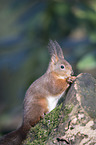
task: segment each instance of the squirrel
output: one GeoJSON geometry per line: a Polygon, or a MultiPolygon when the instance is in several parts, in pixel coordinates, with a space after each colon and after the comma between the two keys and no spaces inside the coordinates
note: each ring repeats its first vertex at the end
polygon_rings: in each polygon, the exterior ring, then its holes
{"type": "Polygon", "coordinates": [[[70,85],[76,78],[75,76],[71,76],[73,75],[73,71],[71,66],[64,58],[63,52],[61,48],[57,42],[55,41],[50,40],[48,47],[50,51],[51,56],[51,60],[49,64],[48,68],[44,75],[43,75],[38,79],[32,83],[26,92],[23,107],[23,118],[22,125],[16,130],[4,136],[0,140],[0,145],[21,145],[23,140],[25,139],[27,134],[31,127],[33,127],[38,123],[40,119],[44,117],[44,114],[46,114],[53,110],[56,106],[58,102],[58,101],[65,92],[70,85]]]}

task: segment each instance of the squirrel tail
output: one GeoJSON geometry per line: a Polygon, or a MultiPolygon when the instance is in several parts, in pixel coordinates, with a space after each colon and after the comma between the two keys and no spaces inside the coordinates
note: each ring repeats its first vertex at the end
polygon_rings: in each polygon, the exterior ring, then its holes
{"type": "Polygon", "coordinates": [[[11,132],[12,133],[8,133],[8,134],[3,136],[0,140],[0,145],[21,145],[23,140],[25,139],[28,132],[30,128],[26,127],[28,128],[26,129],[27,128],[22,125],[21,127],[16,130],[11,132]]]}

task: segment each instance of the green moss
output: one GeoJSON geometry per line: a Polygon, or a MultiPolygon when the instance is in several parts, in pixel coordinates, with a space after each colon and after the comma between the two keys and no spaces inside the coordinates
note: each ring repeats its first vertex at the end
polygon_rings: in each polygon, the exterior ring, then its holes
{"type": "Polygon", "coordinates": [[[74,106],[72,104],[70,105],[65,105],[64,110],[64,116],[63,121],[64,123],[67,119],[70,112],[71,113],[72,110],[74,106]]]}
{"type": "MultiPolygon", "coordinates": [[[[42,145],[46,144],[46,140],[49,139],[49,135],[51,134],[51,135],[53,134],[54,136],[54,129],[56,129],[60,122],[60,117],[63,113],[64,114],[64,118],[63,122],[64,121],[68,118],[68,114],[71,112],[73,107],[69,105],[67,107],[66,105],[63,111],[62,109],[62,104],[57,107],[50,113],[45,116],[44,119],[43,119],[33,128],[31,128],[29,135],[29,136],[26,141],[26,145],[34,145],[39,144],[37,145],[42,145]]],[[[52,137],[53,139],[53,136],[52,137]]]]}

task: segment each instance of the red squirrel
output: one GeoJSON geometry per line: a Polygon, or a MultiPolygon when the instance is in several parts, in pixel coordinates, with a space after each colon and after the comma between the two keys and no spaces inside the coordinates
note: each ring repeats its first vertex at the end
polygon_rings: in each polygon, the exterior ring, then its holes
{"type": "Polygon", "coordinates": [[[49,64],[48,68],[44,75],[43,75],[38,79],[31,84],[27,91],[25,95],[24,103],[23,116],[23,121],[21,127],[20,127],[16,130],[4,136],[0,140],[0,145],[21,145],[23,140],[25,139],[27,134],[31,127],[35,127],[33,126],[38,123],[40,119],[44,116],[44,114],[48,113],[54,109],[60,98],[65,92],[68,87],[69,87],[71,81],[71,83],[75,80],[76,76],[70,76],[73,75],[73,71],[71,66],[64,58],[63,52],[61,48],[57,42],[55,41],[50,40],[49,44],[49,48],[51,56],[51,60],[49,64]]]}

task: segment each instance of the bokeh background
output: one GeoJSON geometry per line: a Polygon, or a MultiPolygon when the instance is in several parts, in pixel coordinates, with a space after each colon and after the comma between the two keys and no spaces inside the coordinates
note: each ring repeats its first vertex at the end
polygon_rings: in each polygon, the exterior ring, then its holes
{"type": "Polygon", "coordinates": [[[17,128],[21,124],[22,120],[22,110],[24,95],[27,89],[31,83],[39,77],[46,71],[50,57],[48,51],[47,44],[48,46],[49,39],[56,40],[62,47],[66,60],[70,62],[76,75],[82,72],[87,72],[92,74],[96,79],[96,0],[47,0],[34,0],[36,1],[30,0],[0,0],[0,135],[4,135],[4,134],[17,128]]]}

